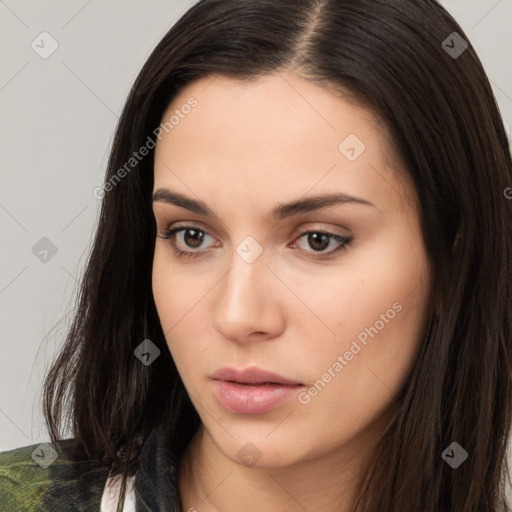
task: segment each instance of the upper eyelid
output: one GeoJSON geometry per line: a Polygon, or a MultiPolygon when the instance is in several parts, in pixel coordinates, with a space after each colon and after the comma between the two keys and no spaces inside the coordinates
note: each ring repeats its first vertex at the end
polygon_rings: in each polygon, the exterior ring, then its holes
{"type": "MultiPolygon", "coordinates": [[[[212,234],[212,230],[209,228],[205,228],[201,226],[201,221],[187,220],[182,221],[164,222],[161,231],[166,231],[181,228],[194,228],[204,232],[211,236],[217,236],[212,234]]],[[[351,237],[352,233],[338,233],[331,231],[334,229],[342,229],[347,231],[351,231],[346,226],[337,226],[332,228],[320,227],[299,228],[293,231],[295,237],[298,234],[310,231],[317,232],[326,232],[331,234],[340,236],[351,237]]],[[[333,224],[332,222],[320,221],[301,222],[301,224],[333,224]]]]}
{"type": "Polygon", "coordinates": [[[204,233],[212,238],[216,239],[216,236],[212,235],[207,229],[197,226],[193,224],[187,224],[185,225],[181,225],[164,227],[162,231],[163,231],[164,234],[168,232],[173,231],[175,235],[176,234],[181,231],[180,230],[184,231],[188,229],[196,229],[196,230],[204,232],[204,233]]]}
{"type": "MultiPolygon", "coordinates": [[[[164,226],[161,231],[164,232],[190,228],[199,230],[214,238],[217,238],[209,230],[200,226],[194,224],[194,221],[182,221],[188,223],[181,225],[174,225],[174,222],[164,226]]],[[[323,232],[327,234],[349,238],[353,236],[350,234],[343,234],[334,232],[329,228],[301,228],[294,231],[292,236],[296,236],[304,234],[310,232],[323,232]]]]}

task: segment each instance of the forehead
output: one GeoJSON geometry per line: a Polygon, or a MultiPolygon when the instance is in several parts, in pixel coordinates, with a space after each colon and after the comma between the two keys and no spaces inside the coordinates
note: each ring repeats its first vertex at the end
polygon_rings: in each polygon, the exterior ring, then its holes
{"type": "MultiPolygon", "coordinates": [[[[229,146],[244,149],[261,146],[261,143],[273,142],[264,149],[266,154],[301,138],[319,142],[322,138],[326,151],[338,150],[338,144],[347,133],[354,133],[361,139],[370,139],[368,132],[380,121],[369,110],[350,102],[339,94],[303,79],[289,72],[262,76],[250,81],[237,80],[215,75],[198,80],[182,90],[169,107],[163,117],[164,121],[183,108],[192,97],[197,101],[197,107],[177,125],[173,129],[170,144],[181,145],[193,129],[200,134],[202,143],[222,141],[222,147],[214,146],[217,151],[229,146]],[[242,139],[246,144],[237,146],[242,139]],[[277,132],[281,136],[276,140],[277,132]]],[[[379,149],[385,149],[378,136],[371,144],[379,143],[379,149]]],[[[205,151],[208,146],[201,145],[205,151]]]]}
{"type": "Polygon", "coordinates": [[[157,144],[155,159],[155,188],[171,187],[185,193],[187,184],[196,195],[215,194],[223,200],[221,189],[233,193],[283,200],[287,192],[292,198],[312,191],[316,193],[341,191],[372,200],[382,195],[383,187],[390,189],[388,195],[403,195],[395,167],[399,164],[389,144],[387,133],[378,118],[369,110],[330,90],[292,74],[283,72],[264,76],[249,82],[213,75],[194,82],[180,92],[162,117],[163,124],[174,115],[174,124],[157,144]],[[197,103],[193,109],[184,108],[192,99],[197,103]]]}

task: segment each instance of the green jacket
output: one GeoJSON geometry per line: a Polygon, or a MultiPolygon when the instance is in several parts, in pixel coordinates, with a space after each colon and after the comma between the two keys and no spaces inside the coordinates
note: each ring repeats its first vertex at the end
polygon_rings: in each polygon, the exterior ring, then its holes
{"type": "MultiPolygon", "coordinates": [[[[59,441],[58,446],[46,444],[28,446],[0,453],[0,512],[86,512],[100,511],[102,496],[108,476],[109,470],[105,468],[95,468],[91,463],[73,460],[72,452],[73,442],[69,440],[59,441]]],[[[154,430],[144,443],[136,470],[134,484],[134,490],[137,512],[182,512],[179,503],[176,465],[170,448],[166,431],[161,427],[154,430]]]]}
{"type": "Polygon", "coordinates": [[[89,511],[100,510],[101,498],[108,474],[108,470],[91,473],[92,466],[88,464],[71,462],[65,454],[66,442],[62,442],[59,446],[45,444],[41,445],[37,444],[0,453],[0,512],[32,512],[89,511]]]}

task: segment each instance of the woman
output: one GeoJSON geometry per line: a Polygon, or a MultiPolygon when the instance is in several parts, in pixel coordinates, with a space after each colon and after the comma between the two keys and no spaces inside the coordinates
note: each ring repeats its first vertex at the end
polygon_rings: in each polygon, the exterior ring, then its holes
{"type": "Polygon", "coordinates": [[[125,503],[125,510],[252,511],[505,511],[506,448],[511,424],[511,357],[512,205],[505,192],[512,184],[512,163],[503,124],[482,65],[458,24],[434,0],[202,0],[190,9],[157,45],[135,82],[119,123],[104,185],[94,193],[102,199],[101,218],[81,290],[79,307],[67,341],[46,379],[44,404],[53,445],[27,447],[2,454],[1,490],[6,510],[98,510],[125,503]],[[72,427],[72,439],[63,440],[63,427],[72,427]]]}

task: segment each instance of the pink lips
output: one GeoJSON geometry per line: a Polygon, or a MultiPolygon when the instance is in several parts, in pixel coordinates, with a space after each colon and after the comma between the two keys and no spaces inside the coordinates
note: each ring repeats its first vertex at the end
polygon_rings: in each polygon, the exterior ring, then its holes
{"type": "Polygon", "coordinates": [[[212,376],[212,381],[214,392],[218,400],[225,408],[231,412],[243,414],[258,414],[270,411],[296,395],[298,390],[303,386],[300,382],[287,379],[277,374],[254,367],[250,367],[242,370],[226,367],[215,372],[212,376]]]}

